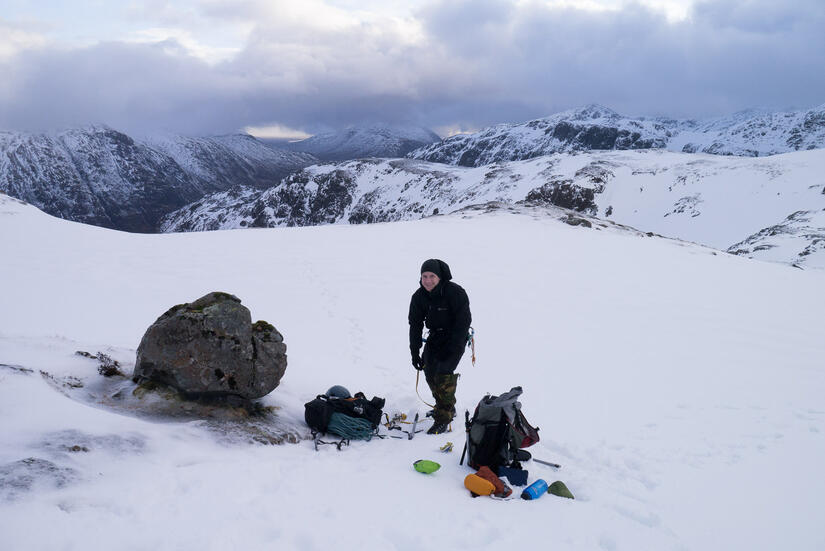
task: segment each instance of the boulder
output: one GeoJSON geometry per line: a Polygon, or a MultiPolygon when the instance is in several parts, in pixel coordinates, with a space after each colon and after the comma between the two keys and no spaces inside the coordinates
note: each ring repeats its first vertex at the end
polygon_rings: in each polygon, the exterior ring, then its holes
{"type": "Polygon", "coordinates": [[[235,396],[250,400],[262,397],[277,387],[287,367],[286,347],[282,335],[269,323],[262,321],[252,324],[250,312],[236,296],[227,293],[213,292],[191,303],[174,306],[161,316],[147,329],[138,348],[133,377],[134,382],[153,381],[173,387],[188,397],[224,397],[235,396]]]}

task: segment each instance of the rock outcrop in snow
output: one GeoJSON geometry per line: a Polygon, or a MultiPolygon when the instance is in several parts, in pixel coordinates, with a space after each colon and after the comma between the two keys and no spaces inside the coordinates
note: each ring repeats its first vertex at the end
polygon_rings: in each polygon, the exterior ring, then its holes
{"type": "Polygon", "coordinates": [[[730,253],[768,260],[784,262],[790,262],[795,265],[812,265],[825,267],[825,208],[817,211],[796,211],[778,224],[765,228],[728,248],[730,253]]]}

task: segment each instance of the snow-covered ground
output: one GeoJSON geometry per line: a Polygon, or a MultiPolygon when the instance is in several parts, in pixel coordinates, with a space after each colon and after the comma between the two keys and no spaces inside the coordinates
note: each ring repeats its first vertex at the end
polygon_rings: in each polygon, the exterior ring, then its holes
{"type": "Polygon", "coordinates": [[[298,549],[466,549],[537,548],[560,549],[817,550],[825,548],[821,501],[825,491],[825,407],[824,272],[743,259],[687,243],[647,237],[617,228],[577,228],[537,214],[466,213],[409,222],[155,235],[126,234],[56,219],[0,195],[0,442],[0,549],[298,549]],[[408,355],[406,313],[422,260],[442,257],[469,293],[477,339],[477,365],[462,360],[458,408],[472,408],[483,395],[523,385],[523,411],[542,431],[533,456],[563,464],[559,471],[529,461],[530,479],[563,480],[577,497],[574,502],[547,495],[538,501],[471,499],[461,483],[470,470],[457,464],[464,438],[458,422],[451,434],[356,442],[339,452],[330,446],[314,452],[311,442],[271,446],[222,440],[197,421],[158,423],[122,415],[94,403],[101,381],[94,362],[74,354],[75,350],[104,351],[131,369],[142,332],[169,307],[218,289],[238,295],[256,318],[271,322],[285,335],[290,363],[280,387],[262,401],[277,408],[283,422],[301,425],[304,403],[336,383],[387,399],[387,411],[422,412],[408,355]],[[443,468],[429,477],[413,471],[412,462],[423,457],[440,462],[443,468]],[[449,440],[457,446],[451,455],[437,450],[449,440]],[[85,385],[69,391],[61,382],[85,385]]]}

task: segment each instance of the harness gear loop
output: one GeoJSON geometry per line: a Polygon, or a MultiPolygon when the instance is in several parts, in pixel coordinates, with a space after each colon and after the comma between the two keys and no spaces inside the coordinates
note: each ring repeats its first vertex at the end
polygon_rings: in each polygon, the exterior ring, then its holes
{"type": "Polygon", "coordinates": [[[426,405],[434,409],[436,405],[430,404],[423,399],[420,395],[418,388],[420,376],[420,371],[416,370],[416,392],[420,400],[426,405]]]}

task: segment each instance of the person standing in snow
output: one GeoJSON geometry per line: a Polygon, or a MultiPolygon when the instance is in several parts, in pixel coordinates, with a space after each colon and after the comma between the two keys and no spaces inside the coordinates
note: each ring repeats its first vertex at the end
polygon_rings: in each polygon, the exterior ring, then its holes
{"type": "Polygon", "coordinates": [[[471,322],[471,315],[468,296],[462,287],[451,281],[452,277],[448,264],[438,259],[428,259],[421,266],[420,285],[411,298],[408,320],[410,328],[409,339],[413,366],[419,371],[423,370],[435,401],[433,415],[434,425],[428,430],[428,434],[438,434],[446,431],[455,414],[455,394],[459,375],[454,372],[464,352],[471,322]],[[422,354],[419,353],[422,343],[422,332],[425,325],[429,331],[422,354]]]}

